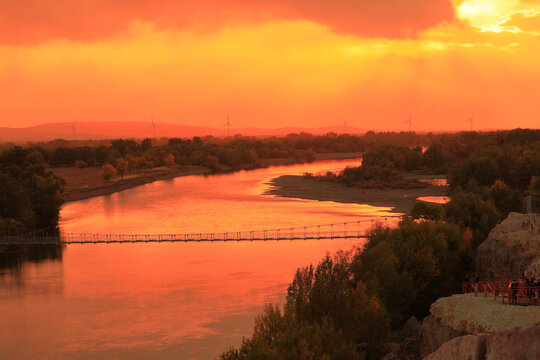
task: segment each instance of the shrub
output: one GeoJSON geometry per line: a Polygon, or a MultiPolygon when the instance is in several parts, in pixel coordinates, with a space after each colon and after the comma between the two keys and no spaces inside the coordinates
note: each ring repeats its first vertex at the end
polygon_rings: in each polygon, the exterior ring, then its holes
{"type": "Polygon", "coordinates": [[[110,180],[112,176],[116,175],[117,171],[115,167],[113,165],[109,164],[106,164],[102,166],[103,178],[106,180],[104,181],[108,181],[110,180]]]}

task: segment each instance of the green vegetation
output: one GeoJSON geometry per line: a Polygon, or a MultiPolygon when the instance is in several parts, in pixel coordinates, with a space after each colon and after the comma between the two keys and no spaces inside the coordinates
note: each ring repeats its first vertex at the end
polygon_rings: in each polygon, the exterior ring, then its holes
{"type": "Polygon", "coordinates": [[[353,186],[363,188],[419,188],[428,187],[427,183],[414,180],[405,179],[402,173],[394,168],[375,165],[362,165],[357,167],[347,167],[338,174],[328,172],[322,176],[315,176],[309,173],[305,173],[305,177],[326,181],[330,181],[342,183],[348,186],[353,186]]]}
{"type": "MultiPolygon", "coordinates": [[[[331,134],[323,136],[314,136],[310,134],[302,133],[279,138],[275,137],[263,139],[251,137],[236,136],[232,138],[222,139],[211,137],[187,139],[167,138],[154,140],[146,139],[141,141],[125,139],[119,139],[111,141],[83,142],[56,140],[52,142],[30,145],[31,150],[40,152],[51,167],[68,166],[101,166],[108,164],[115,166],[119,174],[123,174],[118,167],[119,162],[128,161],[127,172],[162,166],[172,167],[186,165],[206,166],[214,171],[225,171],[256,168],[262,166],[264,161],[275,159],[292,159],[296,161],[313,161],[315,153],[362,152],[368,144],[363,137],[331,134]]],[[[374,135],[370,142],[374,142],[378,136],[374,135]]]]}
{"type": "Polygon", "coordinates": [[[358,252],[353,264],[355,278],[365,283],[369,294],[377,296],[382,302],[390,315],[393,327],[396,329],[412,316],[421,318],[427,315],[430,304],[440,296],[447,296],[459,290],[465,270],[462,265],[470,263],[469,244],[458,226],[441,221],[415,221],[409,217],[404,217],[395,229],[378,226],[371,230],[368,242],[363,251],[358,252]]]}
{"type": "Polygon", "coordinates": [[[64,181],[54,175],[50,171],[46,171],[45,162],[40,152],[15,147],[4,152],[0,156],[0,234],[13,234],[46,228],[55,227],[58,221],[60,208],[63,202],[63,191],[64,181]]]}
{"type": "Polygon", "coordinates": [[[386,348],[386,341],[390,336],[399,341],[399,330],[410,316],[421,318],[428,314],[430,304],[438,298],[459,292],[464,274],[473,272],[477,246],[484,241],[490,230],[511,211],[524,211],[524,194],[540,194],[540,130],[518,130],[478,133],[443,134],[432,137],[433,143],[423,152],[417,148],[393,146],[373,146],[365,153],[363,166],[345,170],[339,174],[326,174],[323,178],[355,185],[359,182],[371,181],[392,183],[403,180],[403,172],[412,170],[447,174],[451,201],[445,205],[417,203],[409,216],[404,216],[395,229],[378,225],[369,231],[368,240],[363,249],[354,249],[346,256],[340,255],[333,261],[327,256],[314,271],[312,267],[299,270],[290,286],[282,315],[278,306],[268,305],[257,320],[253,337],[245,340],[239,349],[230,349],[221,355],[221,359],[349,359],[362,358],[363,348],[367,359],[378,359],[386,348]],[[321,274],[323,286],[314,287],[317,272],[321,274]],[[363,312],[359,315],[351,304],[362,304],[363,312]],[[348,321],[339,321],[348,316],[353,320],[353,331],[348,321]],[[392,332],[387,328],[389,318],[392,332]],[[349,336],[356,331],[361,335],[349,336]],[[326,308],[320,304],[333,304],[326,308]],[[378,334],[371,338],[365,334],[378,334]]]}
{"type": "Polygon", "coordinates": [[[103,177],[105,181],[109,181],[110,180],[112,176],[116,175],[118,171],[117,170],[115,167],[110,164],[104,164],[102,168],[103,173],[103,177]]]}
{"type": "Polygon", "coordinates": [[[364,284],[353,280],[352,253],[338,255],[334,258],[327,257],[320,262],[316,268],[310,266],[298,270],[288,290],[286,303],[282,312],[278,306],[267,304],[262,315],[257,318],[252,339],[245,339],[239,349],[232,348],[219,356],[221,360],[265,359],[341,359],[345,360],[362,359],[361,354],[356,351],[356,344],[366,343],[366,352],[370,358],[380,357],[385,351],[390,328],[390,322],[387,314],[376,298],[367,294],[364,284]]]}
{"type": "MultiPolygon", "coordinates": [[[[44,143],[32,144],[28,146],[28,150],[40,152],[49,167],[71,166],[83,167],[110,164],[118,168],[118,159],[128,162],[127,172],[162,166],[170,167],[188,165],[205,166],[214,171],[225,171],[255,168],[269,164],[274,159],[291,159],[295,161],[313,161],[315,154],[344,153],[362,152],[374,146],[386,144],[396,144],[405,145],[411,143],[427,145],[433,141],[434,134],[421,135],[410,133],[379,133],[369,132],[361,137],[345,134],[339,135],[332,133],[320,136],[316,136],[306,133],[292,134],[282,137],[261,138],[236,136],[230,138],[196,137],[191,139],[169,138],[136,140],[124,139],[92,141],[78,141],[56,140],[44,143]]],[[[3,149],[9,149],[10,145],[3,145],[3,149]]]]}

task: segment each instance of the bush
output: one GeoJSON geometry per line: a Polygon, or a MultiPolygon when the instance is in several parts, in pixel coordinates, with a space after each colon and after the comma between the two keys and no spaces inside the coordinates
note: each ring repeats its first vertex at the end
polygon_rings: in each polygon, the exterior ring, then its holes
{"type": "Polygon", "coordinates": [[[112,176],[116,175],[117,171],[115,167],[113,165],[109,164],[106,164],[102,166],[103,178],[106,180],[104,181],[108,181],[110,180],[112,176]]]}
{"type": "Polygon", "coordinates": [[[367,293],[379,297],[391,317],[393,327],[397,328],[412,316],[421,318],[428,314],[431,303],[441,296],[447,296],[459,290],[464,272],[471,266],[467,253],[467,245],[458,226],[441,222],[417,221],[405,216],[395,230],[379,226],[372,229],[368,236],[368,241],[363,251],[358,250],[353,260],[352,265],[355,280],[366,284],[367,293]]]}
{"type": "Polygon", "coordinates": [[[367,343],[366,355],[369,360],[379,358],[384,354],[389,333],[389,320],[384,309],[375,297],[367,295],[365,287],[361,282],[351,282],[350,258],[349,254],[342,254],[334,258],[325,257],[316,268],[312,266],[299,269],[288,289],[287,299],[283,312],[276,305],[267,305],[262,315],[257,317],[252,339],[245,339],[239,349],[232,348],[219,356],[221,360],[266,359],[363,359],[363,354],[357,351],[357,343],[367,343]]]}
{"type": "Polygon", "coordinates": [[[175,164],[175,158],[173,154],[168,154],[164,157],[163,162],[167,167],[173,167],[175,164]]]}
{"type": "Polygon", "coordinates": [[[428,203],[426,202],[416,202],[411,212],[411,217],[414,219],[420,219],[436,221],[443,219],[445,215],[444,208],[442,205],[428,203]]]}
{"type": "Polygon", "coordinates": [[[81,168],[85,168],[89,165],[83,160],[78,160],[76,161],[75,162],[75,166],[78,168],[83,169],[81,168]]]}

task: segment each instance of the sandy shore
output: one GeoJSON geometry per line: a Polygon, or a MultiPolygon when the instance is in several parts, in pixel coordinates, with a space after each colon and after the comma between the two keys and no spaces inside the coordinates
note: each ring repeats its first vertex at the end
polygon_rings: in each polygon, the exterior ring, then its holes
{"type": "MultiPolygon", "coordinates": [[[[98,196],[107,195],[124,190],[156,181],[171,179],[177,177],[193,175],[201,175],[210,174],[211,172],[207,167],[187,165],[175,168],[160,167],[133,174],[128,174],[123,177],[115,176],[107,183],[103,180],[101,167],[95,167],[81,168],[71,167],[49,168],[54,174],[66,180],[66,184],[64,194],[64,198],[66,202],[78,201],[98,196]]],[[[357,158],[362,156],[362,153],[343,153],[315,154],[315,160],[323,160],[357,158]]],[[[259,166],[263,168],[271,166],[299,164],[298,160],[291,158],[280,158],[278,159],[264,159],[259,166]]]]}
{"type": "Polygon", "coordinates": [[[105,182],[102,176],[102,172],[101,167],[93,167],[80,169],[75,167],[55,168],[51,169],[56,175],[61,177],[66,180],[66,185],[64,194],[64,198],[66,202],[78,201],[98,196],[107,195],[124,190],[156,181],[171,179],[176,177],[192,175],[201,175],[211,173],[208,168],[200,166],[185,166],[178,168],[170,168],[162,167],[135,174],[128,174],[122,178],[118,176],[113,177],[110,182],[105,182]]]}
{"type": "Polygon", "coordinates": [[[424,196],[444,196],[449,188],[446,186],[429,186],[425,188],[415,189],[365,189],[350,187],[336,183],[305,178],[301,176],[284,175],[276,178],[271,181],[272,188],[266,193],[269,194],[283,197],[325,201],[331,201],[345,203],[357,203],[366,204],[383,207],[394,207],[393,212],[404,213],[408,213],[415,203],[417,197],[424,196]]]}

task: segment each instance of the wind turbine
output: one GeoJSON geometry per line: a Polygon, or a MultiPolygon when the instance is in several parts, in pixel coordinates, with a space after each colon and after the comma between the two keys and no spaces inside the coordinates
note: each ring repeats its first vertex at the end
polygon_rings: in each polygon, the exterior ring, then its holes
{"type": "Polygon", "coordinates": [[[155,128],[159,127],[154,123],[153,114],[151,117],[151,124],[149,128],[148,129],[148,130],[152,129],[153,139],[155,136],[155,128]]]}
{"type": "Polygon", "coordinates": [[[72,131],[74,138],[76,134],[76,126],[77,120],[76,120],[71,124],[73,125],[68,125],[64,127],[72,128],[72,131]]]}
{"type": "Polygon", "coordinates": [[[342,119],[344,126],[344,133],[345,133],[349,132],[347,131],[348,129],[348,125],[350,121],[348,120],[342,119]]]}
{"type": "Polygon", "coordinates": [[[221,127],[227,127],[228,137],[230,137],[230,129],[232,126],[232,125],[229,120],[229,115],[227,115],[227,122],[221,127]]]}
{"type": "Polygon", "coordinates": [[[410,132],[412,132],[412,113],[409,117],[409,119],[405,121],[403,121],[404,123],[408,123],[409,131],[410,132]]]}
{"type": "Polygon", "coordinates": [[[474,123],[473,121],[475,114],[473,113],[470,118],[465,119],[464,121],[468,121],[470,124],[470,131],[474,130],[473,129],[473,123],[474,123]]]}

